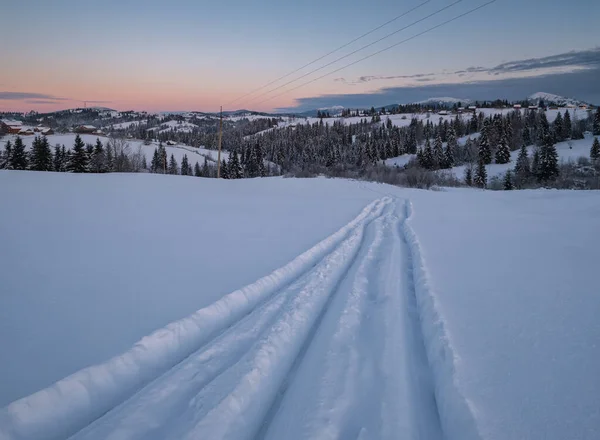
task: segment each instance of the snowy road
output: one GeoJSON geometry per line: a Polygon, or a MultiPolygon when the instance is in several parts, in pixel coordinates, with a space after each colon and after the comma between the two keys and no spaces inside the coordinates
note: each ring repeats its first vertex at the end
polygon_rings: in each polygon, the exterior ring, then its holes
{"type": "Polygon", "coordinates": [[[100,373],[89,368],[11,406],[0,417],[0,438],[21,439],[43,438],[102,439],[308,439],[377,439],[400,438],[442,439],[442,431],[434,393],[433,376],[428,363],[415,292],[413,258],[403,228],[410,211],[410,202],[384,196],[367,207],[356,219],[283,268],[207,308],[192,315],[201,331],[191,337],[185,323],[170,333],[150,335],[142,349],[109,361],[100,373]],[[161,361],[161,345],[156,341],[176,337],[177,343],[161,361]]]}

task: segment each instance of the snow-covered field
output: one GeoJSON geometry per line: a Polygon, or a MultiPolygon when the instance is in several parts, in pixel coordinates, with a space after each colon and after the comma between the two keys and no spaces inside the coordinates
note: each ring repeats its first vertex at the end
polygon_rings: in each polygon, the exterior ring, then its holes
{"type": "Polygon", "coordinates": [[[0,407],[21,398],[0,410],[0,439],[126,439],[201,438],[219,439],[394,438],[453,439],[564,438],[596,439],[600,433],[599,383],[600,329],[596,266],[600,258],[600,192],[538,191],[493,192],[465,189],[430,192],[343,180],[274,178],[231,181],[139,174],[84,175],[6,171],[0,173],[0,280],[0,347],[4,361],[0,363],[0,407]]]}

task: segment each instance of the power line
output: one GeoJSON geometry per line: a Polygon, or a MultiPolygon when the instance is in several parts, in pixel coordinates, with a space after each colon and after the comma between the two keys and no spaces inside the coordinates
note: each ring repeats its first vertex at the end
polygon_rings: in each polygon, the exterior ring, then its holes
{"type": "Polygon", "coordinates": [[[425,34],[448,24],[485,7],[497,1],[495,0],[491,0],[483,4],[466,12],[454,17],[428,29],[399,42],[382,49],[376,52],[346,65],[342,67],[306,82],[257,103],[254,105],[259,105],[266,102],[307,85],[345,69],[361,62],[365,60],[389,50],[425,34]]]}
{"type": "Polygon", "coordinates": [[[420,8],[432,0],[427,0],[422,3],[397,16],[377,27],[367,32],[345,44],[312,61],[268,83],[258,88],[251,91],[246,94],[227,103],[226,106],[230,105],[249,96],[250,95],[267,87],[283,79],[288,77],[301,70],[345,48],[359,40],[394,22],[403,17],[420,8]]]}
{"type": "Polygon", "coordinates": [[[314,73],[332,65],[361,51],[395,35],[442,12],[462,2],[464,0],[457,0],[452,3],[410,24],[387,35],[348,54],[338,58],[326,64],[311,71],[285,83],[266,92],[260,94],[251,99],[249,102],[271,93],[293,83],[314,73]]]}

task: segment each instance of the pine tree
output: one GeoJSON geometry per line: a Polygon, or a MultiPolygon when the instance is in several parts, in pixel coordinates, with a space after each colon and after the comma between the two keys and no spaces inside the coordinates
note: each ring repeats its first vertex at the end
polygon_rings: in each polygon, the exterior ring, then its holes
{"type": "Polygon", "coordinates": [[[150,171],[153,173],[157,173],[160,168],[160,160],[158,150],[159,149],[155,148],[151,162],[151,167],[150,171]]]}
{"type": "Polygon", "coordinates": [[[32,146],[30,164],[30,169],[37,171],[52,171],[52,152],[49,145],[48,141],[46,137],[36,137],[33,142],[32,146]]]}
{"type": "Polygon", "coordinates": [[[549,123],[547,119],[545,111],[541,111],[540,116],[540,120],[538,130],[538,145],[544,145],[549,134],[550,134],[549,123]]]}
{"type": "Polygon", "coordinates": [[[458,143],[455,132],[454,128],[451,126],[448,132],[447,139],[447,145],[444,153],[445,159],[445,168],[452,168],[455,164],[455,153],[458,149],[458,143]]]}
{"type": "Polygon", "coordinates": [[[540,148],[536,148],[533,155],[531,165],[531,175],[535,177],[537,179],[539,178],[540,166],[541,156],[540,152],[540,148]]]}
{"type": "Polygon", "coordinates": [[[572,122],[571,120],[570,113],[567,109],[565,112],[564,118],[563,127],[562,139],[565,140],[571,138],[572,134],[572,122]]]}
{"type": "Polygon", "coordinates": [[[488,136],[490,126],[487,121],[487,119],[482,130],[480,136],[478,140],[479,148],[479,159],[483,160],[484,164],[490,164],[492,160],[491,150],[490,148],[488,136]]]}
{"type": "Polygon", "coordinates": [[[83,173],[87,172],[87,164],[88,166],[87,154],[84,143],[78,134],[75,139],[75,142],[73,147],[68,165],[68,171],[75,173],[83,173]]]}
{"type": "Polygon", "coordinates": [[[96,173],[102,173],[106,172],[106,157],[103,145],[99,138],[97,138],[96,144],[95,144],[92,155],[90,163],[90,168],[91,172],[96,173]]]}
{"type": "Polygon", "coordinates": [[[221,163],[220,176],[223,179],[230,179],[229,171],[227,165],[227,163],[224,159],[221,163]]]}
{"type": "Polygon", "coordinates": [[[55,147],[54,151],[53,166],[53,170],[57,172],[63,171],[62,170],[63,166],[62,161],[62,154],[60,146],[57,144],[55,147]]]}
{"type": "Polygon", "coordinates": [[[236,151],[230,153],[228,167],[230,174],[231,179],[239,179],[243,177],[243,171],[239,159],[238,155],[236,151]]]}
{"type": "Polygon", "coordinates": [[[0,155],[0,169],[11,169],[10,164],[11,163],[12,151],[13,147],[10,141],[6,141],[4,152],[0,155]]]}
{"type": "Polygon", "coordinates": [[[202,169],[202,176],[205,177],[210,177],[210,171],[207,158],[205,156],[204,163],[202,169]]]}
{"type": "Polygon", "coordinates": [[[522,132],[522,136],[524,145],[528,146],[532,144],[530,129],[529,125],[527,124],[525,124],[525,125],[522,132]]]}
{"type": "Polygon", "coordinates": [[[90,144],[86,144],[86,155],[87,163],[86,172],[91,172],[92,170],[92,162],[94,150],[94,146],[90,144]]]}
{"type": "Polygon", "coordinates": [[[509,170],[507,170],[505,175],[503,184],[504,190],[513,190],[514,188],[514,186],[512,180],[512,172],[509,170]]]}
{"type": "Polygon", "coordinates": [[[421,159],[422,163],[421,164],[422,167],[426,169],[432,169],[434,166],[434,159],[433,152],[429,138],[426,141],[425,147],[422,152],[421,159]]]}
{"type": "Polygon", "coordinates": [[[466,170],[465,168],[465,182],[467,186],[473,186],[473,176],[472,169],[470,166],[467,166],[466,170]]]}
{"type": "Polygon", "coordinates": [[[106,158],[105,166],[106,172],[113,172],[114,170],[114,162],[115,160],[112,148],[108,147],[105,152],[106,158]]]}
{"type": "Polygon", "coordinates": [[[194,176],[197,177],[202,177],[201,169],[198,162],[196,162],[194,168],[194,176]]]}
{"type": "Polygon", "coordinates": [[[538,176],[538,180],[541,182],[546,182],[554,179],[559,176],[558,160],[558,156],[552,137],[549,133],[541,149],[538,176]]]}
{"type": "Polygon", "coordinates": [[[593,142],[592,146],[590,150],[590,158],[593,162],[597,162],[600,161],[600,143],[597,137],[596,137],[593,142]]]}
{"type": "Polygon", "coordinates": [[[434,168],[446,168],[445,163],[445,157],[443,147],[442,137],[438,134],[434,142],[433,152],[433,156],[434,168]]]}
{"type": "Polygon", "coordinates": [[[600,107],[598,107],[596,111],[596,112],[593,124],[593,135],[596,136],[600,136],[600,107]]]}
{"type": "Polygon", "coordinates": [[[183,155],[181,166],[181,175],[188,175],[192,174],[190,173],[191,169],[190,170],[188,159],[186,154],[183,155]]]}
{"type": "Polygon", "coordinates": [[[172,153],[171,155],[168,167],[168,174],[175,175],[179,174],[179,170],[177,162],[172,153]]]}
{"type": "Polygon", "coordinates": [[[517,177],[524,180],[529,178],[531,173],[529,159],[527,149],[524,144],[521,148],[519,155],[517,159],[514,172],[517,177]]]}
{"type": "Polygon", "coordinates": [[[496,151],[495,158],[497,164],[505,164],[510,162],[510,150],[507,139],[504,133],[501,138],[500,143],[496,151]]]}
{"type": "Polygon", "coordinates": [[[564,132],[564,124],[562,115],[560,111],[559,111],[554,122],[554,135],[555,139],[559,142],[564,140],[563,136],[564,132]]]}
{"type": "Polygon", "coordinates": [[[487,186],[487,173],[485,164],[484,160],[480,157],[474,179],[474,183],[476,187],[482,188],[486,188],[487,186]]]}
{"type": "Polygon", "coordinates": [[[18,170],[24,170],[28,169],[28,156],[25,150],[25,146],[21,138],[18,135],[16,139],[15,139],[9,161],[9,169],[18,170]]]}

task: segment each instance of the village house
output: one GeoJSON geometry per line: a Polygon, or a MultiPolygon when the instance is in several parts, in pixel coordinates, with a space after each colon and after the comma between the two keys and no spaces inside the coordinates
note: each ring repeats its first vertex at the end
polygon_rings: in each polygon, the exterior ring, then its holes
{"type": "Polygon", "coordinates": [[[22,123],[21,121],[9,120],[0,120],[0,128],[1,128],[3,132],[10,134],[19,134],[19,133],[23,127],[22,123]]]}
{"type": "Polygon", "coordinates": [[[94,133],[97,129],[95,126],[91,125],[81,125],[74,128],[74,132],[80,134],[90,134],[94,133]]]}

